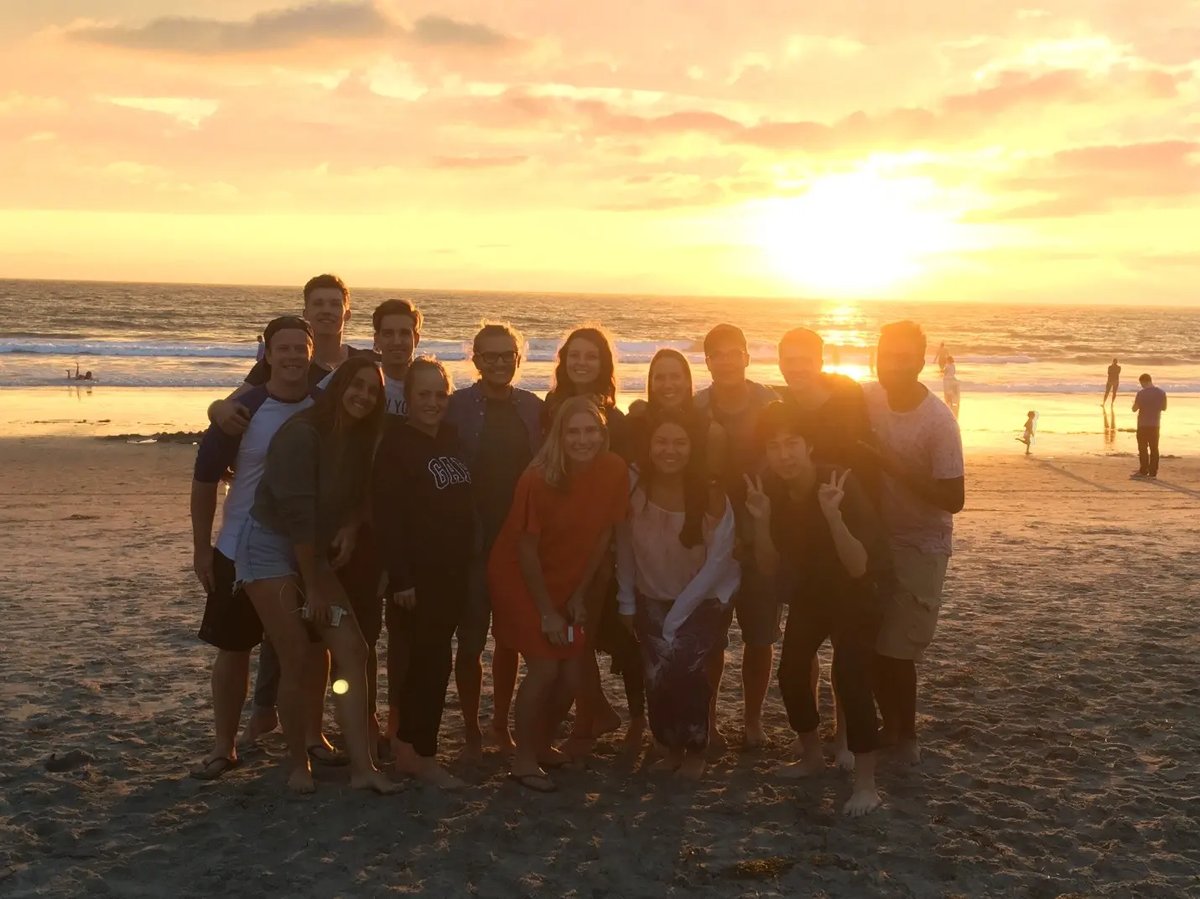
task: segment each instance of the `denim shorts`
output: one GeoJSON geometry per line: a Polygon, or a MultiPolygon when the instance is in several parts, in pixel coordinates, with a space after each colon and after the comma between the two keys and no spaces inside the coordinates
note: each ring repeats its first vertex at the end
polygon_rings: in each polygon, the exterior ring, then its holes
{"type": "Polygon", "coordinates": [[[241,531],[235,561],[236,575],[238,586],[262,580],[299,575],[299,569],[291,541],[283,535],[269,528],[250,516],[241,531]]]}

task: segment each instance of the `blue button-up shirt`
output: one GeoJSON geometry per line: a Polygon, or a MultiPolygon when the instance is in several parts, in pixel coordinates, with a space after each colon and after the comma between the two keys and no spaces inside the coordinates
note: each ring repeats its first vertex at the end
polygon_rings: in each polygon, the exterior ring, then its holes
{"type": "MultiPolygon", "coordinates": [[[[467,464],[472,470],[476,466],[481,449],[481,442],[486,416],[487,398],[479,381],[451,394],[445,420],[456,427],[467,464]]],[[[511,387],[508,399],[512,403],[528,434],[531,454],[536,454],[542,442],[541,418],[542,400],[533,393],[516,387],[511,387]]]]}

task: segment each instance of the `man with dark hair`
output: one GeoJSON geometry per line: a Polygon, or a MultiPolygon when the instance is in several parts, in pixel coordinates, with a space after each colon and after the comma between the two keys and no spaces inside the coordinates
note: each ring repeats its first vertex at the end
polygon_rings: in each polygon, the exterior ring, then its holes
{"type": "MultiPolygon", "coordinates": [[[[271,363],[271,375],[266,384],[250,389],[240,397],[249,418],[242,434],[233,437],[211,424],[199,443],[192,486],[190,510],[194,542],[194,572],[208,595],[199,637],[219,650],[211,672],[215,724],[214,749],[191,774],[198,779],[213,780],[238,764],[235,742],[241,711],[247,695],[249,651],[263,640],[263,628],[248,597],[234,586],[234,558],[241,531],[249,515],[272,437],[288,419],[311,404],[307,372],[312,357],[312,329],[305,320],[290,315],[270,321],[264,333],[265,357],[271,363]],[[225,501],[222,522],[215,544],[211,541],[219,483],[231,468],[237,472],[225,501]]],[[[320,742],[319,718],[309,726],[310,744],[320,742]]]]}
{"type": "MultiPolygon", "coordinates": [[[[482,539],[481,549],[473,562],[468,600],[457,632],[458,646],[455,662],[456,682],[465,725],[465,756],[476,760],[482,756],[483,734],[478,721],[482,684],[482,653],[486,643],[491,613],[486,573],[488,556],[511,507],[516,483],[541,446],[542,399],[513,385],[522,360],[523,337],[509,324],[487,323],[474,337],[472,361],[480,376],[476,383],[450,395],[446,421],[455,426],[471,474],[482,539]]],[[[514,747],[508,721],[519,663],[517,653],[496,643],[492,660],[493,712],[489,737],[505,751],[514,747]]]]}
{"type": "Polygon", "coordinates": [[[1139,469],[1131,477],[1156,479],[1159,466],[1159,444],[1162,413],[1167,410],[1167,396],[1164,390],[1154,385],[1151,376],[1144,372],[1139,378],[1141,388],[1136,395],[1131,410],[1138,413],[1137,430],[1136,434],[1139,456],[1139,469]]]}
{"type": "Polygon", "coordinates": [[[925,364],[926,340],[922,328],[912,321],[902,321],[882,327],[877,354],[878,383],[863,388],[882,471],[880,511],[892,550],[897,586],[886,602],[876,647],[876,691],[886,741],[896,743],[898,756],[914,764],[920,759],[916,730],[917,663],[933,638],[942,601],[942,589],[952,548],[953,516],[963,508],[965,489],[962,445],[958,425],[947,406],[918,381],[925,364]]]}
{"type": "MultiPolygon", "coordinates": [[[[824,371],[823,340],[817,333],[805,328],[796,328],[783,335],[778,344],[779,367],[787,386],[778,390],[784,403],[794,410],[806,430],[806,442],[815,464],[850,469],[857,483],[873,502],[878,502],[879,472],[873,454],[862,447],[871,442],[871,427],[861,386],[849,377],[824,371]]],[[[848,769],[854,765],[854,755],[848,750],[842,719],[839,714],[835,742],[837,763],[848,769]]],[[[810,663],[813,691],[819,687],[819,663],[815,652],[810,663]]]]}
{"type": "Polygon", "coordinates": [[[1119,388],[1120,373],[1122,369],[1115,357],[1107,371],[1107,378],[1105,392],[1102,401],[1102,406],[1111,399],[1114,404],[1119,388]]]}
{"type": "MultiPolygon", "coordinates": [[[[344,360],[352,355],[371,351],[358,349],[342,343],[344,330],[351,317],[349,290],[340,278],[330,273],[312,277],[303,287],[303,317],[311,324],[314,337],[313,357],[308,374],[311,385],[317,385],[344,360]]],[[[265,358],[255,363],[247,374],[244,382],[225,399],[214,401],[208,408],[208,419],[230,435],[237,435],[245,429],[249,417],[244,406],[237,401],[241,394],[253,387],[265,384],[270,377],[271,371],[269,362],[265,358]]]]}
{"type": "MultiPolygon", "coordinates": [[[[742,582],[733,602],[744,643],[742,668],[745,745],[750,748],[765,745],[766,738],[761,721],[762,706],[771,680],[775,642],[780,638],[781,607],[772,584],[758,571],[753,552],[754,532],[745,508],[745,475],[759,475],[763,456],[753,433],[760,411],[776,399],[774,390],[745,378],[750,359],[746,337],[739,327],[729,324],[718,324],[704,338],[705,361],[712,377],[712,386],[696,393],[694,407],[724,429],[729,450],[723,462],[722,485],[732,503],[737,524],[738,558],[742,565],[742,582]]],[[[717,653],[712,661],[713,695],[715,704],[724,662],[723,653],[717,653]]],[[[716,715],[711,715],[712,728],[716,728],[716,715]]],[[[720,735],[714,732],[713,742],[720,741],[720,735]]]]}
{"type": "Polygon", "coordinates": [[[384,373],[388,415],[405,416],[407,409],[404,394],[404,380],[419,342],[423,319],[421,311],[408,299],[389,299],[377,306],[372,315],[375,351],[380,354],[382,368],[384,373]]]}
{"type": "MultiPolygon", "coordinates": [[[[317,387],[347,358],[373,351],[358,349],[342,343],[344,328],[351,318],[349,289],[337,275],[321,274],[309,279],[303,287],[303,317],[311,326],[313,346],[307,377],[310,386],[317,387]]],[[[270,641],[263,641],[254,693],[254,713],[243,737],[244,743],[251,743],[277,727],[275,705],[280,673],[278,660],[270,641]]],[[[240,399],[249,391],[267,382],[272,374],[269,358],[263,358],[251,368],[242,384],[228,398],[211,403],[208,411],[209,419],[228,435],[236,436],[244,432],[250,419],[249,411],[240,399]]],[[[350,562],[339,572],[352,600],[363,589],[360,585],[379,578],[368,563],[372,556],[370,545],[357,547],[350,562]]],[[[322,737],[320,745],[314,747],[314,761],[341,764],[345,759],[334,754],[322,737]]]]}
{"type": "Polygon", "coordinates": [[[785,570],[780,582],[788,584],[789,614],[777,676],[790,723],[801,746],[800,759],[779,769],[784,777],[805,777],[823,772],[825,764],[818,729],[818,707],[809,678],[810,661],[826,638],[834,645],[833,664],[849,747],[854,756],[855,788],[843,811],[855,817],[876,809],[881,802],[875,784],[876,719],[871,674],[882,597],[890,592],[893,578],[889,551],[876,511],[847,468],[814,465],[811,448],[812,424],[796,406],[776,402],[763,410],[756,430],[771,477],[765,481],[747,476],[746,506],[755,528],[754,548],[759,569],[770,578],[785,570]]]}

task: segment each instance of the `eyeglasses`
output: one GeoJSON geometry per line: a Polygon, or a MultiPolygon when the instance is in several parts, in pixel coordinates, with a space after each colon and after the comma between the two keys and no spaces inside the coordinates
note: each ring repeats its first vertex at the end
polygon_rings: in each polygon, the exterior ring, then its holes
{"type": "Polygon", "coordinates": [[[487,365],[494,365],[499,363],[508,364],[513,364],[518,359],[518,353],[510,351],[505,352],[488,352],[476,354],[475,358],[487,365]]]}

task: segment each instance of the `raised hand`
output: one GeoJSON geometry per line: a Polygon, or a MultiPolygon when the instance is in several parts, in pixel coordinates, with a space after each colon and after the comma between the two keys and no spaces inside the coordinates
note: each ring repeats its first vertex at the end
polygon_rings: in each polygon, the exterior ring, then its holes
{"type": "Polygon", "coordinates": [[[844,485],[850,473],[849,468],[839,477],[836,471],[831,473],[829,481],[819,486],[817,496],[821,509],[827,520],[832,520],[841,515],[840,507],[844,497],[844,485]]]}
{"type": "Polygon", "coordinates": [[[759,521],[768,521],[771,514],[771,501],[764,491],[761,476],[752,479],[749,475],[745,473],[744,478],[747,490],[745,504],[750,516],[759,521]]]}

